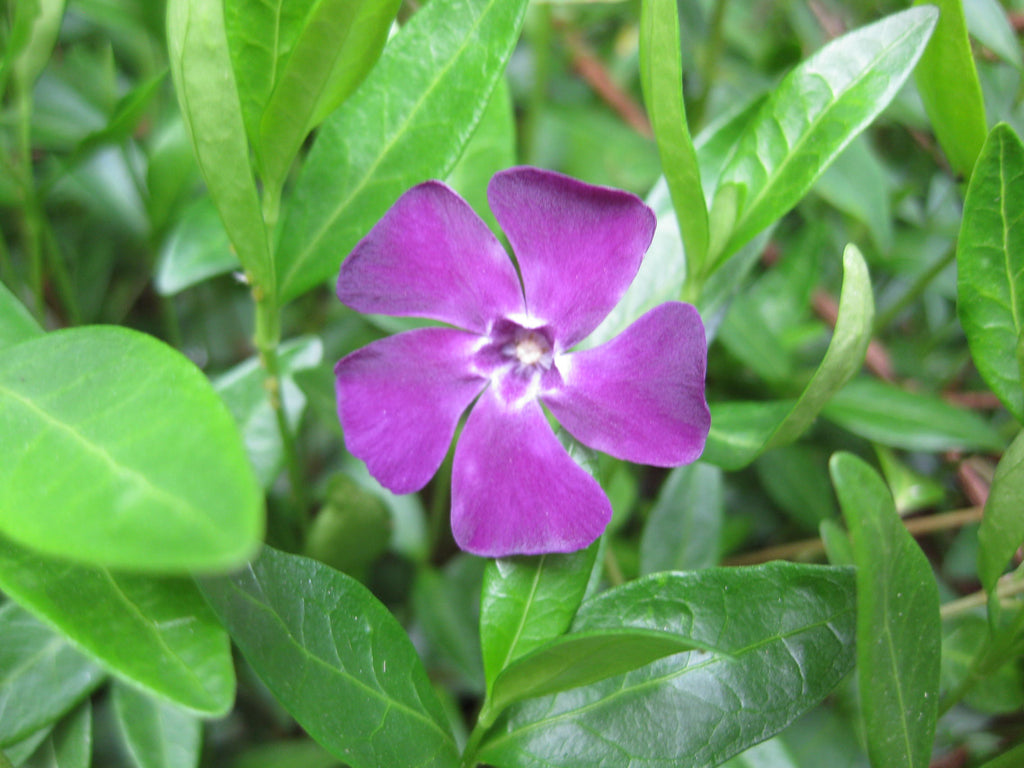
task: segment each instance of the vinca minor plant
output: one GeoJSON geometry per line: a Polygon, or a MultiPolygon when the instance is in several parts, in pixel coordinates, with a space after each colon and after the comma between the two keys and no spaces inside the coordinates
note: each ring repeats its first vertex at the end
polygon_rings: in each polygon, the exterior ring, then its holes
{"type": "Polygon", "coordinates": [[[1020,0],[739,2],[655,0],[6,0],[0,18],[0,766],[573,768],[901,766],[1024,766],[1024,609],[1020,551],[1024,535],[1024,163],[1020,0]]]}

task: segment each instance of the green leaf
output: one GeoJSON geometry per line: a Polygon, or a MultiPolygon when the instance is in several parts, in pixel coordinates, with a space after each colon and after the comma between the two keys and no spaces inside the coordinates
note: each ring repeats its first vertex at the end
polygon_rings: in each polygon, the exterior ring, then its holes
{"type": "Polygon", "coordinates": [[[5,347],[43,335],[43,330],[22,303],[0,281],[0,351],[5,347]]]}
{"type": "Polygon", "coordinates": [[[363,581],[370,565],[387,550],[392,534],[392,522],[389,512],[380,495],[364,488],[346,475],[338,473],[328,480],[325,501],[309,528],[305,541],[304,554],[363,581]]]}
{"type": "Polygon", "coordinates": [[[172,296],[211,277],[238,269],[240,264],[212,200],[208,196],[197,200],[183,212],[175,222],[160,251],[154,280],[157,291],[163,296],[172,296]]]}
{"type": "Polygon", "coordinates": [[[971,0],[963,9],[969,34],[1011,66],[1021,69],[1024,64],[1024,55],[1006,11],[998,0],[971,0]]]}
{"type": "Polygon", "coordinates": [[[104,681],[104,671],[70,645],[66,640],[13,602],[0,606],[0,684],[0,746],[5,748],[55,722],[104,681]]]}
{"type": "Polygon", "coordinates": [[[838,517],[838,510],[827,472],[828,453],[816,446],[801,443],[770,450],[760,455],[754,465],[759,481],[772,502],[806,533],[811,534],[817,532],[821,521],[838,517]]]}
{"type": "Polygon", "coordinates": [[[66,0],[31,0],[27,2],[20,2],[12,6],[14,15],[10,56],[14,57],[10,61],[11,70],[18,88],[24,91],[31,91],[32,86],[50,59],[59,31],[65,10],[66,0]]]}
{"type": "MultiPolygon", "coordinates": [[[[250,460],[260,484],[269,489],[281,470],[284,452],[276,415],[268,400],[265,387],[266,373],[258,358],[254,357],[239,364],[213,381],[213,386],[231,412],[241,434],[250,460]]],[[[279,365],[279,396],[289,425],[295,430],[305,409],[306,397],[293,380],[297,371],[313,368],[320,363],[322,356],[322,343],[318,337],[306,336],[283,343],[278,349],[279,365]]]]}
{"type": "Polygon", "coordinates": [[[120,327],[96,326],[59,331],[9,348],[0,356],[0,514],[0,531],[20,543],[47,553],[96,564],[155,571],[173,571],[224,568],[243,561],[257,547],[262,531],[262,498],[230,415],[200,371],[180,353],[151,337],[120,327]]]}
{"type": "Polygon", "coordinates": [[[486,709],[495,716],[513,703],[527,698],[538,697],[587,685],[634,670],[666,656],[697,649],[709,652],[714,649],[704,643],[669,633],[640,628],[623,628],[574,633],[554,639],[515,660],[497,676],[486,709]]]}
{"type": "Polygon", "coordinates": [[[691,276],[702,274],[708,246],[708,213],[701,182],[698,160],[688,128],[682,89],[682,62],[680,46],[678,13],[675,0],[644,0],[641,7],[640,32],[640,64],[642,88],[647,109],[656,138],[662,166],[673,202],[685,249],[687,274],[691,276]]]}
{"type": "Polygon", "coordinates": [[[517,39],[527,3],[523,0],[442,0],[428,4],[389,42],[377,64],[358,91],[322,125],[287,208],[277,261],[281,299],[292,299],[337,272],[339,263],[403,191],[426,178],[443,178],[451,170],[469,140],[517,39]]]}
{"type": "Polygon", "coordinates": [[[222,3],[203,0],[167,0],[167,30],[170,66],[183,117],[192,140],[199,167],[240,261],[252,275],[255,283],[269,291],[274,285],[271,261],[258,192],[250,163],[249,150],[235,78],[233,74],[225,29],[222,3]]]}
{"type": "MultiPolygon", "coordinates": [[[[933,34],[915,71],[915,81],[936,135],[954,170],[965,177],[969,177],[986,137],[987,127],[983,97],[969,41],[962,0],[927,0],[939,9],[939,17],[933,34]]],[[[924,0],[915,0],[915,5],[920,5],[924,0]]]]}
{"type": "Polygon", "coordinates": [[[198,765],[202,735],[201,722],[193,715],[175,706],[155,699],[131,687],[116,683],[113,687],[113,702],[119,728],[124,744],[133,764],[139,768],[194,768],[198,765]]]}
{"type": "Polygon", "coordinates": [[[304,139],[317,122],[341,103],[363,79],[377,59],[399,5],[399,0],[295,0],[270,4],[248,0],[227,0],[224,5],[224,22],[247,132],[259,160],[263,180],[279,188],[304,139]]]}
{"type": "Polygon", "coordinates": [[[886,253],[892,249],[894,233],[892,206],[890,201],[892,184],[887,171],[865,136],[861,135],[852,141],[821,176],[814,186],[814,191],[833,206],[858,220],[868,228],[873,243],[879,252],[886,253]]]}
{"type": "Polygon", "coordinates": [[[1024,516],[1020,513],[1024,505],[1024,432],[1020,432],[999,461],[985,505],[984,515],[978,533],[978,575],[985,589],[992,595],[999,578],[1005,570],[1012,556],[1024,540],[1024,516]]]}
{"type": "Polygon", "coordinates": [[[830,462],[831,475],[850,531],[857,568],[857,653],[859,688],[868,750],[873,766],[927,768],[930,760],[938,706],[941,633],[938,591],[930,564],[900,520],[887,486],[873,469],[853,454],[837,453],[830,462]]]}
{"type": "Polygon", "coordinates": [[[389,611],[360,583],[315,561],[265,548],[257,560],[233,576],[203,579],[201,588],[250,664],[279,701],[312,737],[353,768],[374,768],[385,765],[457,766],[457,750],[446,717],[407,635],[389,611]]]}
{"type": "Polygon", "coordinates": [[[937,20],[934,8],[914,8],[893,15],[834,40],[793,70],[776,88],[742,137],[728,166],[722,172],[711,207],[711,255],[717,265],[794,206],[847,145],[885,108],[913,69],[937,20]]]}
{"type": "Polygon", "coordinates": [[[1024,387],[1019,354],[1007,354],[1007,350],[1017,350],[1021,341],[1024,322],[1024,145],[1009,124],[1001,123],[993,129],[984,145],[971,178],[965,201],[961,229],[957,244],[957,310],[976,366],[987,384],[1019,422],[1024,422],[1024,387]]]}
{"type": "Polygon", "coordinates": [[[596,557],[598,547],[596,543],[583,550],[573,553],[497,559],[489,561],[484,573],[481,602],[480,634],[488,692],[501,671],[517,658],[526,654],[567,630],[584,595],[596,557]]]}
{"type": "Polygon", "coordinates": [[[118,676],[197,713],[217,717],[226,713],[234,701],[235,680],[228,638],[190,579],[145,576],[74,564],[41,556],[0,538],[0,588],[66,635],[81,649],[118,676]]]}
{"type": "Polygon", "coordinates": [[[983,764],[980,768],[1018,768],[1024,759],[1024,743],[1020,743],[1001,755],[983,764]]]}
{"type": "Polygon", "coordinates": [[[92,706],[87,698],[66,717],[62,719],[28,760],[22,764],[22,768],[89,768],[92,754],[92,706]]]}
{"type": "Polygon", "coordinates": [[[1006,442],[988,423],[973,412],[956,407],[932,395],[907,391],[881,381],[860,377],[849,383],[823,408],[823,416],[859,436],[891,447],[930,452],[963,449],[1002,450],[1006,442]]]}
{"type": "Polygon", "coordinates": [[[702,462],[674,468],[664,483],[642,532],[640,544],[640,573],[645,574],[669,570],[697,570],[717,565],[720,554],[720,542],[724,510],[722,473],[718,468],[702,462]]]}
{"type": "Polygon", "coordinates": [[[856,246],[848,245],[843,255],[844,277],[835,329],[824,358],[798,400],[769,403],[729,403],[712,406],[712,426],[703,460],[726,469],[737,469],[747,465],[765,450],[790,444],[799,438],[810,426],[831,398],[835,397],[861,366],[871,333],[874,307],[869,276],[862,256],[856,246]]]}
{"type": "Polygon", "coordinates": [[[752,568],[710,569],[697,572],[655,574],[615,588],[583,604],[574,622],[573,632],[634,628],[669,632],[712,645],[731,657],[709,655],[699,651],[667,657],[635,671],[591,685],[513,705],[484,740],[479,759],[500,768],[609,766],[609,755],[635,768],[671,765],[714,765],[772,735],[823,698],[852,666],[854,621],[853,576],[847,569],[774,563],[752,568]]]}

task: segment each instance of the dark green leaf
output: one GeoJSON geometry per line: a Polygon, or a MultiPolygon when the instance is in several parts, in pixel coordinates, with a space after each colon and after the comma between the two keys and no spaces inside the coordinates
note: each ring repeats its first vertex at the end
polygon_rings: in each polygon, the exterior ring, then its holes
{"type": "Polygon", "coordinates": [[[716,656],[698,651],[668,657],[620,677],[512,706],[486,738],[479,759],[502,768],[570,766],[576,768],[625,764],[635,767],[673,765],[712,766],[773,734],[819,701],[852,667],[854,619],[853,576],[847,569],[774,563],[753,568],[711,569],[690,573],[655,574],[609,591],[583,604],[576,618],[573,631],[616,630],[629,627],[670,632],[715,646],[731,657],[716,656]]]}
{"type": "MultiPolygon", "coordinates": [[[[981,89],[969,41],[962,0],[927,0],[930,4],[938,7],[940,13],[934,32],[915,71],[915,81],[936,135],[954,170],[965,177],[969,177],[987,135],[987,126],[981,89]]],[[[923,0],[915,0],[915,5],[921,5],[923,0]]]]}
{"type": "Polygon", "coordinates": [[[774,91],[740,141],[729,165],[723,170],[711,207],[711,255],[718,264],[793,207],[839,154],[888,104],[911,72],[935,24],[937,15],[932,8],[915,8],[898,13],[836,39],[791,72],[774,91]]]}
{"type": "Polygon", "coordinates": [[[373,71],[351,98],[323,124],[298,181],[286,213],[277,263],[282,299],[293,298],[334,274],[343,258],[404,190],[426,178],[444,178],[455,164],[481,116],[518,36],[526,4],[525,0],[439,0],[421,9],[388,45],[373,71]]]}
{"type": "Polygon", "coordinates": [[[484,573],[481,603],[480,633],[488,691],[501,671],[517,658],[531,651],[567,630],[582,599],[592,571],[598,547],[597,543],[577,553],[496,559],[489,562],[484,573]]]}
{"type": "Polygon", "coordinates": [[[125,747],[134,765],[138,768],[194,768],[198,765],[201,740],[201,723],[195,716],[171,704],[159,701],[135,689],[116,682],[113,688],[113,701],[118,724],[125,747]]]}
{"type": "Polygon", "coordinates": [[[1024,145],[1009,124],[1001,123],[993,129],[981,152],[967,191],[960,234],[957,244],[958,312],[976,366],[988,385],[1019,422],[1024,422],[1024,387],[1019,354],[1007,354],[1007,350],[1018,350],[1024,323],[1024,145]]]}
{"type": "Polygon", "coordinates": [[[278,699],[312,737],[353,768],[374,768],[385,765],[456,766],[457,750],[443,710],[410,641],[394,617],[360,583],[311,559],[281,553],[267,547],[258,559],[233,576],[203,579],[202,589],[250,664],[278,699]]]}
{"type": "Polygon", "coordinates": [[[716,565],[719,559],[721,531],[724,512],[722,474],[718,468],[702,462],[676,468],[670,473],[660,492],[643,530],[640,545],[640,570],[642,574],[668,570],[698,570],[716,565]]]}
{"type": "Polygon", "coordinates": [[[71,709],[104,680],[103,670],[74,648],[62,637],[14,603],[8,602],[0,607],[0,685],[0,747],[7,747],[51,724],[71,709]]]}
{"type": "Polygon", "coordinates": [[[1002,450],[1005,441],[989,424],[974,413],[951,405],[932,395],[907,391],[887,383],[860,377],[849,383],[823,408],[823,416],[862,437],[885,445],[909,450],[932,451],[971,449],[1002,450]]]}
{"type": "Polygon", "coordinates": [[[353,91],[377,59],[400,0],[302,0],[273,4],[243,0],[228,0],[224,5],[225,27],[248,135],[260,161],[261,174],[267,183],[279,187],[308,132],[353,91]]]}
{"type": "Polygon", "coordinates": [[[680,46],[678,13],[675,0],[644,0],[641,7],[640,32],[641,79],[645,101],[657,142],[662,166],[672,199],[683,241],[688,275],[701,275],[707,254],[708,236],[708,212],[702,189],[697,156],[688,128],[682,89],[682,63],[680,46]]]}
{"type": "Polygon", "coordinates": [[[944,691],[954,691],[970,677],[975,676],[982,678],[980,682],[967,689],[963,699],[964,704],[985,714],[1009,714],[1017,712],[1024,708],[1024,679],[1016,656],[1000,664],[987,657],[990,626],[983,616],[975,614],[959,617],[953,627],[944,626],[941,656],[941,686],[944,691]],[[979,655],[983,660],[979,664],[979,655]]]}
{"type": "Polygon", "coordinates": [[[868,751],[874,766],[927,768],[930,761],[938,706],[941,627],[937,586],[929,563],[897,515],[892,497],[881,478],[866,463],[851,454],[839,453],[830,462],[831,475],[850,530],[857,570],[857,654],[859,687],[868,751]]]}
{"type": "Polygon", "coordinates": [[[8,346],[43,335],[43,330],[22,303],[0,281],[0,350],[8,346]]]}
{"type": "Polygon", "coordinates": [[[23,768],[89,768],[92,755],[92,706],[87,698],[73,712],[61,720],[46,739],[33,754],[28,761],[23,764],[23,768]]]}
{"type": "Polygon", "coordinates": [[[228,638],[190,579],[145,576],[83,566],[44,557],[0,538],[0,588],[62,632],[80,648],[122,678],[202,715],[221,716],[230,709],[234,696],[235,682],[228,638]]]}
{"type": "Polygon", "coordinates": [[[999,461],[992,483],[978,535],[978,574],[985,589],[991,594],[1014,553],[1024,540],[1024,515],[1020,514],[1024,506],[1024,432],[1020,432],[999,461]]]}
{"type": "Polygon", "coordinates": [[[255,282],[269,291],[274,285],[270,255],[258,194],[249,156],[249,150],[235,78],[233,74],[225,30],[222,3],[202,0],[168,0],[167,33],[171,70],[182,113],[192,141],[199,167],[240,261],[253,276],[255,282]]]}
{"type": "Polygon", "coordinates": [[[773,502],[794,522],[809,534],[816,532],[821,521],[838,517],[838,510],[827,472],[827,453],[819,448],[805,444],[795,444],[764,452],[757,460],[754,465],[761,484],[773,502]]]}
{"type": "Polygon", "coordinates": [[[3,533],[20,543],[48,553],[103,565],[160,571],[221,568],[242,562],[257,546],[262,532],[263,500],[231,417],[201,372],[183,356],[154,338],[123,328],[96,325],[55,332],[7,349],[0,359],[0,525],[3,533]]]}
{"type": "Polygon", "coordinates": [[[1018,768],[1024,759],[1024,742],[1012,748],[1008,751],[981,766],[981,768],[1018,768]]]}

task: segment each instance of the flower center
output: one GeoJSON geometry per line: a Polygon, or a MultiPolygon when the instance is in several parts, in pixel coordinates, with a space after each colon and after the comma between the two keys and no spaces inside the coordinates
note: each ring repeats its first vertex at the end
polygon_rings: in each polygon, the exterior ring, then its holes
{"type": "Polygon", "coordinates": [[[526,331],[521,338],[517,338],[514,345],[514,354],[522,366],[532,366],[538,364],[545,368],[550,367],[551,357],[551,351],[549,343],[542,335],[534,331],[526,331]]]}

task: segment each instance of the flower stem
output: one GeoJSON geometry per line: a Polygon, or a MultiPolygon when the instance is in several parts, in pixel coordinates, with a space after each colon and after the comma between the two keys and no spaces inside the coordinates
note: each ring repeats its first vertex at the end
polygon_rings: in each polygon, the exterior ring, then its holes
{"type": "Polygon", "coordinates": [[[701,69],[703,83],[699,95],[695,98],[691,112],[691,131],[696,134],[703,122],[706,114],[707,105],[721,54],[724,48],[724,20],[729,0],[718,0],[714,6],[709,26],[710,30],[701,69]]]}
{"type": "Polygon", "coordinates": [[[16,153],[22,197],[21,216],[21,225],[23,236],[23,242],[29,266],[29,283],[34,299],[34,311],[40,322],[45,322],[45,306],[43,284],[43,270],[41,240],[41,215],[34,181],[31,148],[31,117],[33,106],[31,86],[17,88],[15,97],[18,120],[16,153]]]}

